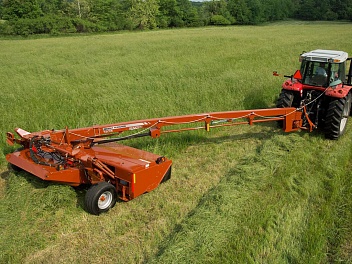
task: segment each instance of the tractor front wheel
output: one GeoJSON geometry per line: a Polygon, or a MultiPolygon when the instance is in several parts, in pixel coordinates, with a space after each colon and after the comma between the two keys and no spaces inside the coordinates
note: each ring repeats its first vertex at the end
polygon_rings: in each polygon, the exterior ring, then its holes
{"type": "Polygon", "coordinates": [[[294,92],[285,90],[282,90],[277,101],[276,106],[276,107],[281,108],[291,107],[293,103],[294,99],[294,92]]]}
{"type": "Polygon", "coordinates": [[[348,119],[351,109],[351,100],[352,98],[350,92],[346,97],[342,98],[334,98],[330,101],[327,112],[325,122],[325,134],[326,138],[334,140],[338,139],[345,132],[348,119]]]}
{"type": "Polygon", "coordinates": [[[85,196],[85,204],[86,210],[90,213],[95,215],[99,215],[101,213],[106,212],[115,205],[115,204],[117,200],[117,193],[115,187],[111,184],[107,182],[101,182],[99,183],[94,185],[89,188],[85,196]]]}

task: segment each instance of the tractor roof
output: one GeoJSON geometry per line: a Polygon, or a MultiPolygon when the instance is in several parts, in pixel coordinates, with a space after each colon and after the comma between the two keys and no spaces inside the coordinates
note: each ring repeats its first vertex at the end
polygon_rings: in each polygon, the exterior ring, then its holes
{"type": "Polygon", "coordinates": [[[342,51],[326,50],[317,49],[312,51],[301,54],[301,59],[307,60],[310,61],[327,62],[331,62],[338,63],[343,62],[348,58],[348,54],[347,53],[342,51]]]}

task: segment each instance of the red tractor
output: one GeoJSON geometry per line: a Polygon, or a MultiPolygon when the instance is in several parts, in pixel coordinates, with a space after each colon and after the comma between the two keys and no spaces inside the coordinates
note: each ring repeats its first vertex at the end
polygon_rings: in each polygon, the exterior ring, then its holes
{"type": "MultiPolygon", "coordinates": [[[[300,108],[304,106],[306,110],[302,117],[303,121],[303,126],[310,126],[314,128],[323,128],[326,138],[333,139],[337,139],[345,132],[348,117],[351,111],[352,66],[351,59],[346,52],[330,50],[319,50],[321,49],[303,53],[300,57],[301,67],[293,76],[284,76],[291,78],[284,82],[279,98],[276,105],[280,108],[291,107],[300,108]]],[[[273,75],[277,75],[275,71],[273,75]]]]}

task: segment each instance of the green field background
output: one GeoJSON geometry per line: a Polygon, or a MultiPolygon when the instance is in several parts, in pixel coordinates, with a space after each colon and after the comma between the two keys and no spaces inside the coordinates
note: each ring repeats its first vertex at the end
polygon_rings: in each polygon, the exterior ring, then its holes
{"type": "Polygon", "coordinates": [[[16,148],[5,144],[5,133],[19,127],[29,131],[82,127],[148,118],[209,112],[274,107],[284,79],[272,76],[272,70],[291,75],[299,66],[298,58],[301,52],[319,48],[341,50],[352,54],[352,23],[301,22],[291,21],[258,26],[196,28],[97,35],[77,35],[53,38],[0,39],[0,73],[1,87],[0,108],[1,114],[0,133],[0,263],[319,263],[352,263],[352,184],[351,171],[352,123],[348,125],[346,134],[337,141],[326,140],[320,131],[284,134],[274,123],[251,126],[243,126],[167,135],[157,139],[138,139],[123,143],[172,158],[174,164],[171,180],[151,192],[127,203],[120,202],[108,213],[98,216],[89,215],[83,208],[85,190],[44,182],[24,172],[16,173],[8,171],[5,156],[16,148]]]}

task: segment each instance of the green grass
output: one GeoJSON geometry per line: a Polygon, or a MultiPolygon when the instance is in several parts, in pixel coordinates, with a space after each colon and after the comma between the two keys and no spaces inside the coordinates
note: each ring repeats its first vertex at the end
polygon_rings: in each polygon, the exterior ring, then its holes
{"type": "Polygon", "coordinates": [[[328,141],[318,132],[301,132],[285,134],[272,123],[253,126],[242,126],[214,130],[165,135],[159,139],[139,139],[124,143],[172,158],[174,163],[172,179],[152,192],[127,203],[120,202],[108,213],[98,217],[90,215],[83,210],[84,190],[44,182],[24,172],[16,173],[7,170],[5,155],[15,149],[6,145],[4,133],[18,127],[31,131],[54,128],[81,127],[138,119],[216,111],[272,107],[281,89],[282,79],[270,76],[273,70],[286,74],[292,74],[299,66],[298,57],[301,52],[317,48],[343,50],[352,55],[350,23],[308,23],[291,21],[260,26],[189,29],[53,38],[0,40],[1,117],[0,160],[0,263],[290,263],[309,263],[352,262],[352,180],[350,176],[352,152],[352,126],[348,126],[346,134],[339,141],[328,141]]]}

